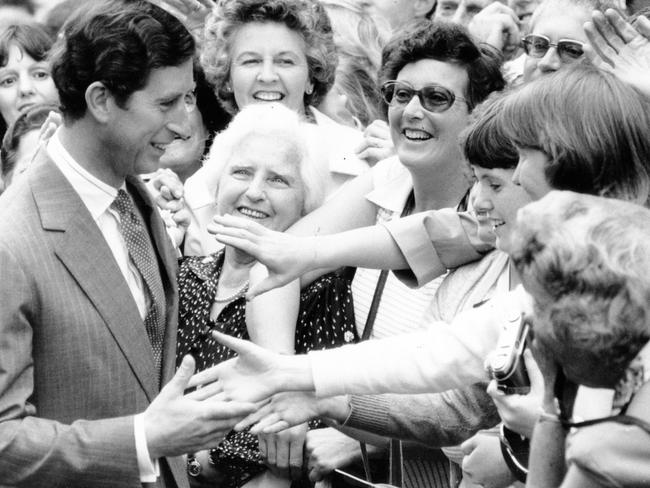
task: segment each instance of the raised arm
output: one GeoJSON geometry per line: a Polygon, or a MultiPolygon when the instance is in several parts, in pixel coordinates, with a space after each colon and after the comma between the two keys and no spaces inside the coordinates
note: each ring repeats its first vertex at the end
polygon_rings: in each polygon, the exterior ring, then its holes
{"type": "Polygon", "coordinates": [[[444,273],[449,269],[478,259],[493,246],[478,239],[476,222],[471,214],[445,209],[417,214],[380,225],[360,228],[332,235],[322,235],[319,228],[311,228],[317,236],[301,237],[271,231],[249,220],[228,216],[215,217],[211,230],[220,242],[237,247],[254,256],[268,267],[269,277],[248,292],[250,298],[303,276],[309,278],[310,271],[333,269],[343,266],[350,266],[381,269],[408,270],[398,276],[411,284],[420,286],[444,273]]]}

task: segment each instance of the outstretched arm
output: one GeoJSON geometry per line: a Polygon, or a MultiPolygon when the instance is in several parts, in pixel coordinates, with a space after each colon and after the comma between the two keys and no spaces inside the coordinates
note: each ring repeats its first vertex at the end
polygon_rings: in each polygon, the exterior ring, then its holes
{"type": "Polygon", "coordinates": [[[194,385],[218,381],[224,397],[244,401],[260,401],[282,391],[314,391],[320,396],[331,396],[349,393],[365,394],[390,392],[413,393],[436,392],[464,386],[487,379],[483,366],[484,359],[496,345],[499,335],[513,310],[524,310],[522,290],[518,289],[494,299],[482,306],[459,314],[451,324],[440,323],[430,324],[428,330],[324,351],[312,351],[308,355],[284,356],[265,350],[251,343],[217,333],[212,334],[218,341],[239,353],[238,357],[197,374],[189,384],[194,385]]]}
{"type": "Polygon", "coordinates": [[[303,237],[271,231],[252,221],[231,216],[217,216],[209,229],[222,243],[239,248],[254,256],[269,268],[269,277],[250,290],[247,296],[250,299],[271,289],[281,286],[301,277],[309,281],[312,270],[333,269],[344,266],[352,266],[368,268],[402,270],[409,268],[418,287],[444,273],[448,269],[479,259],[484,252],[492,248],[491,244],[483,242],[478,238],[475,220],[468,212],[460,214],[450,208],[417,214],[380,225],[358,228],[337,234],[303,237]]]}

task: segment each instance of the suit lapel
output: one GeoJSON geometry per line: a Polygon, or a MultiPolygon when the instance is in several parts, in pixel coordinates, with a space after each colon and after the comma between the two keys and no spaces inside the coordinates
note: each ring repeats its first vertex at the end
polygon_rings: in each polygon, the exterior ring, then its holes
{"type": "Polygon", "coordinates": [[[132,368],[134,374],[151,402],[158,392],[157,377],[151,348],[145,329],[130,291],[100,230],[78,195],[63,175],[44,152],[40,151],[35,164],[40,166],[31,176],[32,191],[40,214],[43,227],[49,233],[56,254],[101,316],[132,368]]]}

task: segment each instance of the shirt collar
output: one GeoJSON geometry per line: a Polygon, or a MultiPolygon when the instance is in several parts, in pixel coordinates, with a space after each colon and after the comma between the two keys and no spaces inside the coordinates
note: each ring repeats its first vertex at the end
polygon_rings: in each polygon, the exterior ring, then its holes
{"type": "Polygon", "coordinates": [[[90,213],[94,220],[96,220],[107,211],[111,204],[117,196],[119,190],[103,182],[91,174],[78,163],[74,159],[61,143],[59,136],[60,129],[58,129],[50,139],[47,145],[47,153],[66,178],[78,194],[90,213]]]}
{"type": "Polygon", "coordinates": [[[376,164],[385,166],[390,169],[390,173],[387,177],[386,181],[383,181],[370,192],[366,195],[366,199],[382,208],[386,209],[394,213],[401,213],[404,207],[406,201],[413,188],[412,178],[407,168],[402,165],[399,161],[398,156],[393,156],[376,164]]]}

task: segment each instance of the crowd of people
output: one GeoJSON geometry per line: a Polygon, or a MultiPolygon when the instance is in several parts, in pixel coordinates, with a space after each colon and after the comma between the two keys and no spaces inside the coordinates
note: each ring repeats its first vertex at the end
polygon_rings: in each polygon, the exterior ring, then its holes
{"type": "Polygon", "coordinates": [[[650,280],[645,265],[650,253],[650,8],[638,0],[263,0],[11,0],[0,6],[0,487],[316,487],[387,486],[407,488],[650,487],[650,280]],[[522,371],[523,383],[511,388],[498,373],[503,356],[522,371]]]}

